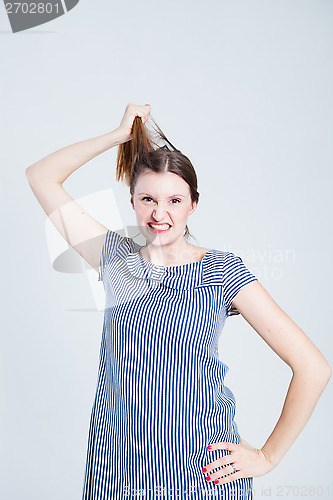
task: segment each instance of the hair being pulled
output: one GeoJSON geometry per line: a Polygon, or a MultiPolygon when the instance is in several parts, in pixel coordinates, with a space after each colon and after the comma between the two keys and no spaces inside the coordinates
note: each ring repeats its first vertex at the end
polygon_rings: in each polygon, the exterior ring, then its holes
{"type": "MultiPolygon", "coordinates": [[[[199,193],[197,189],[197,177],[193,166],[190,160],[170,142],[163,132],[150,115],[149,120],[153,121],[154,127],[152,131],[143,123],[141,117],[136,116],[133,122],[131,140],[121,144],[118,147],[116,171],[116,181],[124,181],[130,188],[131,195],[133,196],[136,182],[140,174],[144,172],[151,171],[159,173],[170,172],[180,176],[189,186],[192,202],[198,202],[199,198],[199,193]]],[[[191,235],[186,225],[184,237],[187,239],[191,235]]]]}

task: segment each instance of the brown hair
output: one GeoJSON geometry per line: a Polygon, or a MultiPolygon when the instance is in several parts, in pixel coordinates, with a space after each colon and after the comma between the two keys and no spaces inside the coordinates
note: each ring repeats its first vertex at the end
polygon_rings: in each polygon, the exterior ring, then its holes
{"type": "MultiPolygon", "coordinates": [[[[158,141],[162,140],[166,143],[161,147],[157,142],[153,140],[153,134],[142,121],[141,117],[135,116],[133,123],[131,140],[121,144],[118,147],[116,174],[116,180],[121,182],[124,178],[126,184],[130,187],[130,194],[134,194],[135,185],[138,178],[141,173],[149,171],[158,172],[170,172],[178,175],[189,185],[192,204],[199,201],[199,193],[197,189],[197,177],[193,166],[190,160],[180,150],[176,149],[151,117],[150,118],[154,123],[157,134],[158,141]]],[[[191,236],[187,224],[184,235],[185,239],[191,236]]]]}

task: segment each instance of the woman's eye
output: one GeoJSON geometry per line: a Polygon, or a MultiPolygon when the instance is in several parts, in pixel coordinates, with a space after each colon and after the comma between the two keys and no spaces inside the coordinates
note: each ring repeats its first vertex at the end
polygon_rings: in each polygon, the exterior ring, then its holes
{"type": "MultiPolygon", "coordinates": [[[[153,199],[147,196],[146,196],[142,198],[142,201],[150,201],[153,199]]],[[[171,200],[173,203],[171,204],[176,204],[181,202],[181,200],[179,199],[175,199],[177,198],[171,200]],[[174,203],[175,201],[177,203],[174,203]]]]}

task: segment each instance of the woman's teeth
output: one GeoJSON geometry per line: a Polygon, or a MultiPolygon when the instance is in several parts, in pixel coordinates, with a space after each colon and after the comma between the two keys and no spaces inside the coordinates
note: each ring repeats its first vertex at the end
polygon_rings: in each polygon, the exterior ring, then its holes
{"type": "Polygon", "coordinates": [[[149,222],[149,226],[153,228],[153,229],[160,230],[164,230],[169,229],[170,225],[168,224],[155,224],[157,225],[150,223],[149,222]]]}

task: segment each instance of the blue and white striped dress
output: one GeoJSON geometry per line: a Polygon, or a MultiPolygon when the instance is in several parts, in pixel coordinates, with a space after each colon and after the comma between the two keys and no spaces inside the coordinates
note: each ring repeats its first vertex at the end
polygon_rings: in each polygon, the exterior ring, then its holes
{"type": "Polygon", "coordinates": [[[226,450],[207,451],[208,444],[224,441],[240,443],[240,436],[234,419],[235,401],[233,394],[224,384],[224,378],[229,368],[218,358],[218,339],[234,298],[241,288],[257,278],[246,268],[241,258],[231,252],[209,249],[201,261],[170,267],[152,264],[139,254],[140,246],[132,240],[108,229],[103,247],[98,279],[103,281],[105,293],[105,306],[96,394],[92,408],[88,440],[87,456],[82,500],[93,500],[177,498],[199,500],[216,498],[223,499],[253,499],[253,478],[242,478],[227,484],[217,485],[207,482],[201,467],[230,452],[226,450]]]}

